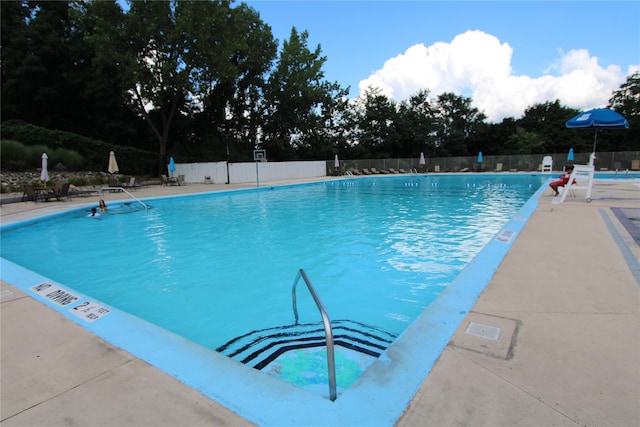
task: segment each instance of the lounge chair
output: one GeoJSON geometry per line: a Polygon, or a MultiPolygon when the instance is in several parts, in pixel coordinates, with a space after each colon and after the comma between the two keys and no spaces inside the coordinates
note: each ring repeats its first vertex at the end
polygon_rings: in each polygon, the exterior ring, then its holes
{"type": "Polygon", "coordinates": [[[382,173],[375,168],[373,167],[371,168],[370,169],[373,174],[380,174],[382,173]]]}
{"type": "Polygon", "coordinates": [[[372,173],[369,169],[365,168],[364,167],[362,171],[364,175],[372,175],[372,173]]]}
{"type": "Polygon", "coordinates": [[[389,168],[389,172],[393,174],[399,174],[400,172],[395,170],[394,168],[389,168]]]}
{"type": "Polygon", "coordinates": [[[362,173],[359,169],[355,168],[351,170],[351,173],[354,175],[362,175],[362,173]]]}
{"type": "Polygon", "coordinates": [[[56,200],[60,201],[64,198],[65,199],[70,199],[69,188],[70,188],[70,184],[68,182],[66,183],[57,184],[54,191],[54,195],[56,199],[56,200]]]}
{"type": "Polygon", "coordinates": [[[24,189],[22,200],[24,202],[28,201],[32,201],[37,204],[38,196],[33,186],[29,185],[25,185],[23,189],[24,189]]]}
{"type": "Polygon", "coordinates": [[[185,175],[181,174],[182,175],[178,175],[177,180],[178,185],[184,185],[185,183],[185,175]]]}
{"type": "Polygon", "coordinates": [[[137,178],[132,176],[128,176],[126,179],[125,184],[121,186],[126,189],[131,189],[136,190],[140,185],[138,182],[137,178]]]}
{"type": "Polygon", "coordinates": [[[121,186],[122,188],[122,185],[115,177],[111,176],[108,180],[108,187],[110,187],[109,191],[113,193],[122,191],[121,186]]]}
{"type": "Polygon", "coordinates": [[[165,175],[161,175],[161,183],[164,185],[179,185],[178,178],[174,177],[168,177],[165,175]]]}

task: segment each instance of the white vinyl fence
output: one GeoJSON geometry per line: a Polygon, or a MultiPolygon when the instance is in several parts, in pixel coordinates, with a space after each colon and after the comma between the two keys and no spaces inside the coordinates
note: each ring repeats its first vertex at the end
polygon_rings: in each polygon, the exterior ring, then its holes
{"type": "Polygon", "coordinates": [[[259,183],[291,179],[297,179],[326,176],[326,161],[293,161],[291,162],[260,162],[234,163],[220,162],[198,163],[176,163],[176,169],[172,176],[184,175],[186,183],[213,183],[218,184],[255,182],[259,179],[259,183]]]}

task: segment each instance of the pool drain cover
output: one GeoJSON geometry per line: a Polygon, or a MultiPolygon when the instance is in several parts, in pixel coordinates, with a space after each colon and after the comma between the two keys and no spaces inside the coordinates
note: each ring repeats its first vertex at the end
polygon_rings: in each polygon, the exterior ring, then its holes
{"type": "Polygon", "coordinates": [[[496,341],[500,338],[501,328],[499,328],[482,324],[473,322],[470,322],[465,331],[465,333],[471,335],[487,339],[496,341]]]}

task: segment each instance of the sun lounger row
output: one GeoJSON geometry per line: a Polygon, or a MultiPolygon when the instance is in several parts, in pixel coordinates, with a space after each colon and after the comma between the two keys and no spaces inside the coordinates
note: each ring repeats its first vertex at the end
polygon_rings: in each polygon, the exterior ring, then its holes
{"type": "Polygon", "coordinates": [[[417,171],[413,170],[407,171],[403,169],[399,169],[397,170],[393,168],[389,168],[388,170],[379,170],[373,167],[369,168],[363,168],[361,172],[359,169],[352,169],[351,172],[354,175],[365,175],[388,174],[397,174],[414,173],[417,171]]]}

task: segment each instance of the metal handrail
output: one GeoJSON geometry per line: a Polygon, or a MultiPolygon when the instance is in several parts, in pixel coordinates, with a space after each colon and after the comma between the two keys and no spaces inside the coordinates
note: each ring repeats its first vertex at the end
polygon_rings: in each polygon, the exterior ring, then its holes
{"type": "Polygon", "coordinates": [[[143,206],[145,210],[149,208],[149,206],[144,203],[140,200],[134,196],[124,188],[122,187],[114,187],[108,186],[110,187],[102,187],[100,190],[99,197],[102,198],[103,190],[118,190],[122,191],[126,193],[132,198],[143,206]]]}
{"type": "Polygon", "coordinates": [[[296,297],[296,287],[300,277],[302,277],[318,308],[322,317],[325,331],[327,350],[327,354],[330,400],[335,402],[336,396],[336,382],[335,367],[334,346],[332,329],[329,317],[319,297],[303,269],[300,269],[293,284],[292,291],[292,303],[295,319],[295,324],[298,325],[298,317],[296,297]]]}

